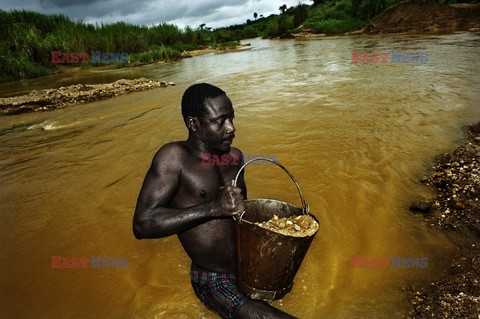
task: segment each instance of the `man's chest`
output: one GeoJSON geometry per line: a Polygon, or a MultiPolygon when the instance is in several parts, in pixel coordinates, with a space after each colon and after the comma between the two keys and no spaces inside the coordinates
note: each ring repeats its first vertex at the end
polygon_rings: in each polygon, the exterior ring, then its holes
{"type": "Polygon", "coordinates": [[[199,202],[208,202],[215,199],[220,188],[224,186],[231,185],[235,177],[236,172],[234,167],[211,166],[201,165],[196,165],[187,168],[182,172],[180,184],[183,192],[194,198],[198,198],[199,202]]]}

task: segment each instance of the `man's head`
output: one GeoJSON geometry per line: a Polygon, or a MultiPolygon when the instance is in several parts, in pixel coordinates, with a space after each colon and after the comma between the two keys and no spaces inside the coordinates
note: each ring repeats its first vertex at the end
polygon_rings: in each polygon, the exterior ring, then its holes
{"type": "Polygon", "coordinates": [[[208,99],[214,98],[218,96],[227,94],[224,91],[217,87],[210,84],[204,83],[199,83],[191,86],[185,91],[183,95],[181,104],[182,108],[182,114],[185,122],[188,116],[195,117],[199,118],[202,117],[205,111],[205,101],[208,99]]]}
{"type": "Polygon", "coordinates": [[[182,98],[182,113],[186,125],[190,134],[196,138],[209,152],[219,152],[224,153],[230,151],[230,145],[234,137],[235,128],[233,124],[234,113],[232,103],[223,90],[215,86],[205,83],[201,83],[190,86],[185,92],[182,98]]]}

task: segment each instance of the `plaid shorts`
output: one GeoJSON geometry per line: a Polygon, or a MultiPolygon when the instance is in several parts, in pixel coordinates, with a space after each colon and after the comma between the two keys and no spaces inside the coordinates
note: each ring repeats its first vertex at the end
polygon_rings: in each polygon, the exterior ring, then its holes
{"type": "Polygon", "coordinates": [[[218,273],[203,271],[190,271],[192,286],[197,296],[207,308],[217,314],[222,318],[233,319],[236,315],[240,308],[248,298],[248,297],[239,292],[236,283],[236,278],[234,274],[218,273]]]}

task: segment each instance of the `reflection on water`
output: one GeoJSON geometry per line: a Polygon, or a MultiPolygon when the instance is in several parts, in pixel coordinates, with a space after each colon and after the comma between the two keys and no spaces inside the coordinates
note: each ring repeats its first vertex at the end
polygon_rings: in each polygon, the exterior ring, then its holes
{"type": "MultiPolygon", "coordinates": [[[[130,229],[135,202],[145,173],[156,150],[165,143],[187,137],[180,113],[180,98],[186,87],[199,80],[217,84],[229,94],[236,108],[237,137],[234,144],[247,154],[278,154],[278,160],[293,173],[321,227],[296,278],[293,291],[275,305],[301,318],[402,318],[409,304],[403,299],[401,287],[409,282],[432,279],[440,274],[457,251],[444,237],[428,229],[419,218],[407,211],[411,200],[431,196],[431,192],[417,181],[428,172],[435,156],[452,148],[462,137],[461,126],[480,120],[480,82],[478,53],[479,37],[473,33],[437,37],[332,37],[302,42],[252,40],[252,50],[222,55],[207,55],[175,62],[122,70],[91,69],[19,83],[1,84],[0,91],[4,95],[29,89],[145,76],[154,79],[178,82],[179,86],[137,93],[46,113],[36,113],[0,118],[0,177],[3,185],[0,194],[1,223],[0,244],[4,257],[1,262],[0,317],[51,317],[214,318],[196,298],[189,284],[189,262],[176,237],[136,241],[130,229]],[[354,64],[350,62],[352,50],[383,52],[394,50],[430,53],[427,64],[354,64]],[[428,269],[355,269],[351,267],[351,256],[374,257],[428,257],[428,269]],[[128,268],[98,269],[51,269],[51,256],[128,258],[128,268]]],[[[246,176],[250,197],[274,198],[299,205],[299,198],[289,178],[274,165],[248,166],[246,176]]]]}

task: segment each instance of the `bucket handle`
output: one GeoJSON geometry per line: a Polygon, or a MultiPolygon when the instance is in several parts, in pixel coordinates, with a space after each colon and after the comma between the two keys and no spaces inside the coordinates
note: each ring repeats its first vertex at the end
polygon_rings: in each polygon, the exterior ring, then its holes
{"type": "MultiPolygon", "coordinates": [[[[239,178],[241,172],[246,166],[255,161],[262,160],[270,162],[278,166],[284,170],[287,173],[294,183],[298,191],[302,204],[302,210],[303,214],[308,214],[309,212],[309,207],[303,196],[300,188],[296,180],[292,174],[281,164],[268,158],[264,157],[257,157],[248,161],[241,167],[236,175],[235,179],[233,182],[233,186],[236,187],[238,178],[239,178]]],[[[243,211],[240,215],[240,220],[245,212],[245,211],[243,211]]],[[[235,216],[232,217],[236,220],[235,216]]]]}

